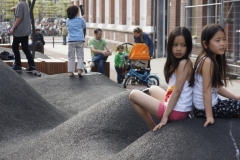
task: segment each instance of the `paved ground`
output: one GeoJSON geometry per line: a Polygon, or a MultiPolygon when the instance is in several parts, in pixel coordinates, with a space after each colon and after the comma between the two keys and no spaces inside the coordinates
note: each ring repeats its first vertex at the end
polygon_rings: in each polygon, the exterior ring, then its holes
{"type": "MultiPolygon", "coordinates": [[[[63,58],[67,58],[68,50],[68,46],[66,45],[62,45],[60,41],[62,41],[61,40],[55,37],[55,41],[57,41],[57,43],[52,44],[52,38],[48,37],[46,38],[45,38],[47,42],[44,47],[45,49],[45,55],[46,55],[51,58],[56,59],[63,58]]],[[[162,59],[152,59],[151,61],[152,71],[151,69],[151,74],[153,74],[157,75],[160,79],[160,86],[165,87],[166,85],[163,74],[160,70],[163,70],[163,66],[165,62],[165,58],[160,58],[162,59]]],[[[114,59],[115,53],[112,54],[114,55],[109,56],[108,60],[106,61],[110,62],[110,79],[114,81],[115,82],[117,82],[117,75],[114,66],[114,59]]],[[[84,55],[86,60],[91,59],[91,55],[90,50],[89,48],[84,48],[84,55]]],[[[134,85],[129,84],[127,87],[127,89],[139,88],[141,89],[146,88],[146,86],[137,84],[133,86],[134,85]]]]}
{"type": "MultiPolygon", "coordinates": [[[[54,48],[53,45],[53,41],[52,37],[45,37],[45,41],[47,42],[45,46],[45,55],[49,56],[51,58],[67,58],[68,46],[66,45],[62,45],[61,41],[61,37],[56,37],[54,38],[56,43],[54,43],[54,48]]],[[[152,59],[151,61],[151,65],[152,71],[151,69],[151,74],[156,74],[160,79],[160,86],[164,88],[165,88],[167,84],[166,83],[164,79],[164,77],[163,70],[166,58],[160,58],[156,59],[152,59]]],[[[113,55],[109,57],[107,61],[110,62],[110,79],[114,81],[115,83],[117,80],[117,76],[116,72],[114,68],[114,59],[115,53],[113,53],[113,55]]],[[[228,88],[232,93],[240,95],[240,80],[232,80],[232,84],[229,84],[228,88]]],[[[84,51],[85,55],[85,59],[91,59],[90,52],[89,48],[85,48],[84,51]]],[[[128,89],[138,88],[143,89],[141,88],[146,88],[146,86],[140,85],[128,85],[128,89]]]]}

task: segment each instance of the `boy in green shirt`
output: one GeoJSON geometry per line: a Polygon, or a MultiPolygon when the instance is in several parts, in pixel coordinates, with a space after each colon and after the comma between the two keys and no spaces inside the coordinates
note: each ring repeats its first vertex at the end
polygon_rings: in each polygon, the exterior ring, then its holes
{"type": "Polygon", "coordinates": [[[124,77],[123,70],[125,62],[125,58],[126,54],[127,53],[123,52],[124,47],[122,45],[118,45],[117,47],[117,51],[118,51],[116,55],[115,56],[114,61],[115,65],[115,69],[117,73],[117,81],[119,85],[121,85],[123,81],[125,76],[124,77]]]}

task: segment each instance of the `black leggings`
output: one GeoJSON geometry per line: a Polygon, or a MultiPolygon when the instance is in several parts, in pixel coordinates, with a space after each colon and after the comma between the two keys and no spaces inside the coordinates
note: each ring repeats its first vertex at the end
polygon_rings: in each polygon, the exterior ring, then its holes
{"type": "MultiPolygon", "coordinates": [[[[238,117],[240,114],[240,100],[229,99],[223,100],[218,99],[218,101],[216,105],[212,108],[214,118],[229,118],[238,117]]],[[[195,108],[194,109],[194,115],[199,118],[205,118],[206,116],[205,111],[203,110],[199,110],[195,108]]]]}
{"type": "Polygon", "coordinates": [[[23,36],[25,37],[15,37],[13,38],[12,49],[14,53],[15,57],[15,63],[17,66],[21,66],[21,59],[19,49],[19,45],[21,42],[22,49],[25,54],[27,59],[28,59],[28,62],[29,66],[35,66],[35,65],[31,52],[29,51],[28,44],[28,36],[23,36]]]}

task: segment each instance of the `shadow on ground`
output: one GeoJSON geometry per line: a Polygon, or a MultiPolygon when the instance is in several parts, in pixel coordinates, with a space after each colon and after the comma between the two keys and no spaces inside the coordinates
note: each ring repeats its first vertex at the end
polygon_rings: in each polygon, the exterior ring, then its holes
{"type": "Polygon", "coordinates": [[[133,110],[128,99],[129,91],[122,88],[114,82],[102,75],[97,74],[89,75],[80,78],[76,76],[70,78],[67,74],[51,75],[44,75],[40,78],[24,72],[18,73],[13,71],[4,63],[0,60],[0,72],[1,76],[0,99],[0,159],[110,159],[218,159],[239,159],[238,143],[240,142],[239,129],[239,119],[217,119],[215,124],[206,128],[203,127],[204,119],[193,118],[167,124],[163,129],[156,132],[149,131],[145,124],[133,110]]]}

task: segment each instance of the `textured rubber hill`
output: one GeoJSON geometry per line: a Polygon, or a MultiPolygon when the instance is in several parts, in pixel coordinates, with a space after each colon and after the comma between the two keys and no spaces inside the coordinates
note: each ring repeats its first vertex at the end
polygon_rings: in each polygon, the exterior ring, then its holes
{"type": "MultiPolygon", "coordinates": [[[[1,74],[0,83],[0,141],[9,142],[15,139],[22,139],[26,135],[38,134],[40,132],[44,130],[48,130],[53,128],[65,121],[67,118],[67,116],[57,109],[47,101],[26,82],[19,74],[14,71],[7,65],[0,60],[0,76],[1,74]]],[[[3,147],[1,142],[0,146],[3,147]]]]}
{"type": "Polygon", "coordinates": [[[0,146],[0,159],[16,159],[20,160],[31,159],[39,159],[43,160],[50,159],[62,160],[69,159],[75,160],[82,159],[147,159],[239,159],[239,152],[238,145],[240,141],[239,119],[215,119],[215,124],[205,128],[203,126],[205,119],[192,118],[176,122],[171,122],[160,130],[156,132],[149,131],[145,124],[134,111],[128,99],[129,92],[118,85],[103,75],[87,75],[82,78],[76,76],[72,78],[65,74],[28,78],[27,73],[18,74],[14,72],[6,65],[0,62],[1,79],[0,132],[1,137],[0,146]]]}

